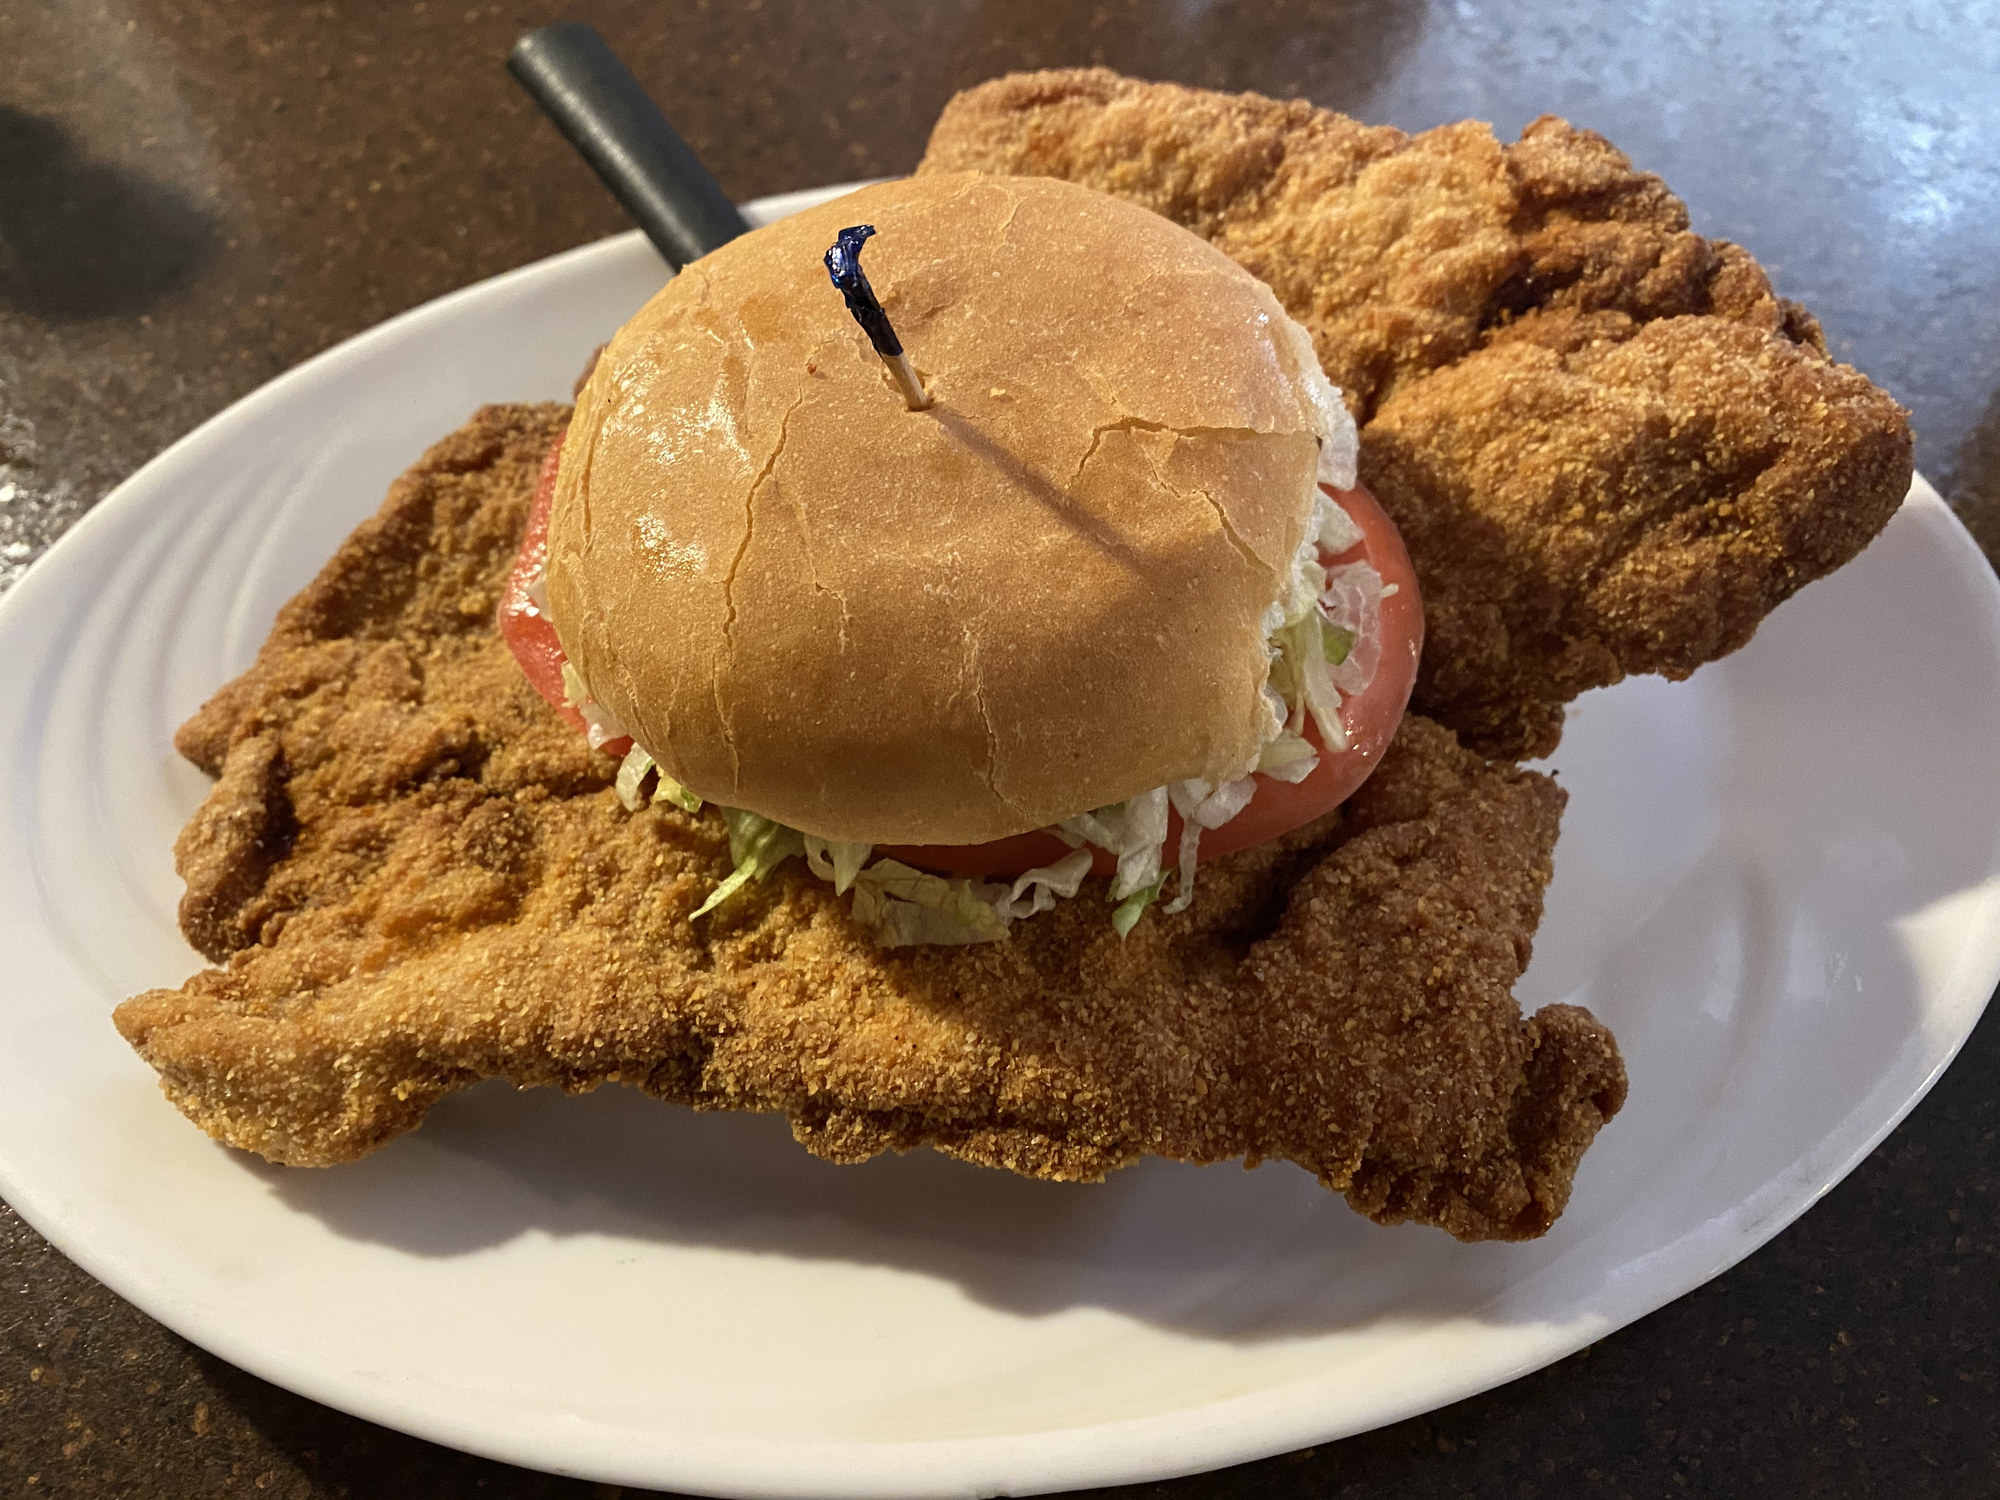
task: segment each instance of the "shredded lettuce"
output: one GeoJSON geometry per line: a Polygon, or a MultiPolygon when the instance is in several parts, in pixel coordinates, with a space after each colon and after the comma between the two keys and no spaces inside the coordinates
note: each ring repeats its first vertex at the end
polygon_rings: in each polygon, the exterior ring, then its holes
{"type": "Polygon", "coordinates": [[[1295,784],[1304,780],[1318,764],[1318,754],[1311,742],[1298,735],[1282,731],[1264,744],[1256,769],[1259,773],[1283,781],[1295,784]]]}
{"type": "Polygon", "coordinates": [[[1336,557],[1360,544],[1364,538],[1361,529],[1344,507],[1331,496],[1320,491],[1315,501],[1311,528],[1316,549],[1330,556],[1336,557]]]}
{"type": "Polygon", "coordinates": [[[699,812],[703,804],[701,798],[658,767],[652,756],[635,743],[622,762],[615,781],[615,788],[621,802],[628,811],[637,811],[648,802],[644,787],[649,774],[655,778],[655,786],[650,798],[652,803],[669,802],[690,813],[699,812]]]}
{"type": "Polygon", "coordinates": [[[1002,939],[1013,921],[1050,909],[1058,898],[1074,897],[1091,868],[1092,856],[1086,851],[1073,852],[1051,865],[1031,870],[1009,884],[935,875],[885,857],[868,864],[873,846],[802,834],[753,813],[724,808],[736,870],[713,891],[696,916],[715,908],[795,854],[803,855],[812,874],[834,885],[837,893],[853,892],[852,915],[884,947],[971,944],[1002,939]]]}
{"type": "Polygon", "coordinates": [[[1343,633],[1350,649],[1336,657],[1329,652],[1332,682],[1343,695],[1351,696],[1364,690],[1373,679],[1381,658],[1380,608],[1387,591],[1378,572],[1366,562],[1356,562],[1328,569],[1318,608],[1331,627],[1343,633]]]}
{"type": "Polygon", "coordinates": [[[1215,786],[1195,778],[1174,783],[1169,790],[1170,800],[1184,823],[1177,853],[1179,883],[1176,897],[1164,910],[1174,913],[1185,909],[1192,901],[1201,833],[1207,829],[1219,827],[1233,819],[1253,798],[1256,790],[1254,776],[1247,776],[1215,786]]]}
{"type": "Polygon", "coordinates": [[[1076,851],[1053,864],[1026,872],[1010,885],[930,874],[886,858],[859,870],[854,881],[853,915],[885,948],[919,944],[966,945],[1003,938],[1012,922],[1052,908],[1057,899],[1075,896],[1093,861],[1088,851],[1076,851]]]}
{"type": "Polygon", "coordinates": [[[726,808],[721,810],[729,831],[731,856],[735,867],[691,916],[700,917],[715,909],[753,881],[760,881],[785,860],[805,852],[803,836],[796,831],[752,812],[726,808]]]}
{"type": "Polygon", "coordinates": [[[1327,642],[1324,617],[1313,607],[1305,615],[1281,628],[1274,636],[1278,654],[1272,664],[1271,679],[1291,710],[1284,729],[1295,736],[1301,733],[1308,712],[1320,731],[1321,743],[1332,753],[1347,749],[1348,741],[1340,715],[1340,694],[1333,679],[1326,652],[1327,642]]]}
{"type": "Polygon", "coordinates": [[[648,752],[635,744],[621,763],[614,785],[621,804],[629,811],[637,811],[646,803],[642,789],[644,781],[655,768],[655,762],[648,752]]]}
{"type": "Polygon", "coordinates": [[[1010,888],[1007,902],[1002,909],[1014,920],[1052,909],[1057,899],[1074,898],[1092,867],[1093,858],[1087,850],[1077,850],[1052,864],[1032,869],[1017,878],[1010,888]]]}
{"type": "Polygon", "coordinates": [[[1066,819],[1059,825],[1059,831],[1107,850],[1119,860],[1111,891],[1113,899],[1120,900],[1155,880],[1160,872],[1168,824],[1168,792],[1163,786],[1113,805],[1066,819]]]}
{"type": "Polygon", "coordinates": [[[965,945],[1004,938],[1009,922],[996,908],[995,898],[1004,898],[1008,887],[965,879],[949,879],[884,858],[860,872],[854,885],[853,916],[873,933],[879,945],[890,948],[918,944],[965,945]]]}
{"type": "Polygon", "coordinates": [[[630,737],[628,732],[611,712],[591,698],[587,687],[572,663],[565,659],[562,666],[562,679],[566,704],[577,711],[585,721],[587,740],[593,751],[617,739],[630,737]]]}
{"type": "Polygon", "coordinates": [[[833,884],[837,894],[845,894],[854,883],[872,851],[872,844],[829,840],[812,835],[804,835],[804,850],[809,869],[818,877],[833,884]]]}
{"type": "Polygon", "coordinates": [[[1145,909],[1159,898],[1167,878],[1163,873],[1149,884],[1134,891],[1118,902],[1112,914],[1111,923],[1121,940],[1125,939],[1139,920],[1145,909]]]}
{"type": "Polygon", "coordinates": [[[704,804],[702,798],[684,785],[656,767],[657,781],[651,800],[655,803],[666,801],[689,813],[698,813],[704,804]]]}
{"type": "Polygon", "coordinates": [[[1384,590],[1378,573],[1365,561],[1323,567],[1320,555],[1339,556],[1363,540],[1359,526],[1333,497],[1320,491],[1306,535],[1295,557],[1289,587],[1268,609],[1265,620],[1272,656],[1270,684],[1287,706],[1282,733],[1300,736],[1309,713],[1328,751],[1346,750],[1348,741],[1340,713],[1342,698],[1362,691],[1372,680],[1379,660],[1379,606],[1384,590]]]}

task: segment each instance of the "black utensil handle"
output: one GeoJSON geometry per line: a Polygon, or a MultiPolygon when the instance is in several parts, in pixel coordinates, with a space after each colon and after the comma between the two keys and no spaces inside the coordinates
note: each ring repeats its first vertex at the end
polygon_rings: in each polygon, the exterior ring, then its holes
{"type": "Polygon", "coordinates": [[[564,21],[522,36],[509,57],[508,68],[573,144],[675,270],[710,252],[751,227],[641,86],[589,24],[564,21]]]}

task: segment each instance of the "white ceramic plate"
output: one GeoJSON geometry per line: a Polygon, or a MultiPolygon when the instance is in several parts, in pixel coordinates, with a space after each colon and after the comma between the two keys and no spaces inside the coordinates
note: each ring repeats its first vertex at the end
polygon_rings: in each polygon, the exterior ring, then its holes
{"type": "Polygon", "coordinates": [[[641,1486],[742,1496],[923,1496],[1029,1492],[1193,1472],[1352,1433],[1462,1397],[1548,1363],[1678,1296],[1757,1248],[1847,1172],[1925,1092],[1974,1024],[2000,967],[2000,587],[1961,528],[1924,483],[1864,558],[1779,610],[1750,648],[1681,685],[1639,680],[1580,702],[1556,765],[1572,794],[1524,1006],[1577,1000],[1614,1027],[1631,1070],[1631,1102],[1586,1157],[1567,1216],[1536,1244],[1464,1246],[1428,1228],[1378,1229],[1293,1167],[1190,1169],[1150,1160],[1097,1187],[1033,1183],[920,1154],[841,1169],[807,1157],[773,1118],[693,1115],[612,1087],[583,1099],[486,1085],[441,1105],[422,1131],[357,1164],[322,1172],[280,1170],[213,1144],[171,1109],[108,1021],[118,999],[199,967],[176,930],[172,839],[207,787],[170,749],[173,727],[253,655],[274,614],[425,446],[485,401],[561,398],[583,358],[660,283],[654,254],[633,234],[517,271],[420,308],[303,365],[182,440],[97,507],[0,604],[0,1193],[65,1253],[166,1325],[258,1375],[371,1420],[519,1464],[641,1486]]]}

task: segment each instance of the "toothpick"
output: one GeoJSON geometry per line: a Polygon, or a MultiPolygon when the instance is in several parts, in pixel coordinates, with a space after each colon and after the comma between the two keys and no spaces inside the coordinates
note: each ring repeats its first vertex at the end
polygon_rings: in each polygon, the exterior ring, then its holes
{"type": "Polygon", "coordinates": [[[864,241],[875,233],[873,225],[859,225],[840,230],[834,245],[823,258],[834,286],[840,291],[848,308],[893,377],[911,411],[927,409],[932,403],[858,260],[864,241]]]}

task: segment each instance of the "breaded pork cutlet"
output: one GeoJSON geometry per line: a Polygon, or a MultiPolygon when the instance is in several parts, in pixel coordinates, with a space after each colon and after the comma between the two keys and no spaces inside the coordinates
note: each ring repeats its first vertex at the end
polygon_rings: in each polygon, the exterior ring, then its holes
{"type": "Polygon", "coordinates": [[[1635,672],[1679,677],[1745,643],[1772,607],[1857,554],[1893,514],[1911,480],[1907,414],[1861,375],[1830,360],[1815,320],[1780,297],[1745,250],[1691,233],[1685,205],[1601,137],[1545,116],[1509,146],[1476,121],[1409,135],[1308,105],[1136,81],[1096,68],[1014,75],[962,92],[943,111],[920,169],[1057,176],[1136,201],[1202,234],[1269,285],[1314,338],[1321,362],[1362,425],[1361,476],[1403,531],[1423,586],[1429,639],[1413,705],[1486,755],[1525,759],[1554,749],[1567,700],[1635,672]]]}
{"type": "Polygon", "coordinates": [[[1548,778],[1481,760],[1435,723],[1412,716],[1376,775],[1344,809],[1273,844],[1204,864],[1198,901],[1177,917],[1153,913],[1122,943],[1108,924],[1103,882],[983,947],[880,950],[827,886],[792,863],[709,918],[690,914],[731,867],[720,819],[659,804],[627,813],[610,785],[615,763],[595,753],[527,685],[493,624],[542,456],[568,415],[563,407],[490,407],[429,452],[280,617],[254,666],[191,718],[176,743],[220,781],[177,845],[188,937],[220,967],[125,1003],[115,1019],[185,1113],[218,1138],[282,1162],[315,1165],[354,1159],[418,1124],[432,1103],[486,1076],[579,1090],[616,1080],[691,1106],[784,1112],[805,1147],[840,1162],[919,1145],[1039,1177],[1091,1180],[1148,1152],[1190,1162],[1281,1157],[1301,1164],[1375,1219],[1432,1222],[1465,1239],[1533,1237],[1562,1211],[1582,1151],[1623,1100],[1625,1077],[1612,1037],[1584,1011],[1558,1004],[1524,1020],[1511,995],[1539,919],[1563,795],[1548,778]]]}

